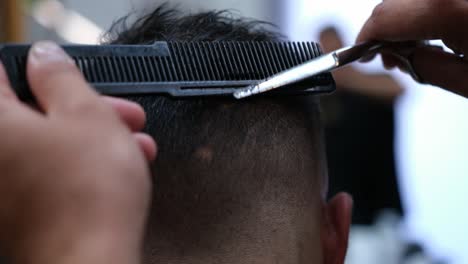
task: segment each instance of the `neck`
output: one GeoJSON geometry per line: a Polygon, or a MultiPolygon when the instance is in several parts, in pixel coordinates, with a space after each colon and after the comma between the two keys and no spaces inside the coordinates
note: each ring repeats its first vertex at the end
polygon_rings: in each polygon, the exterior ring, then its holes
{"type": "Polygon", "coordinates": [[[183,263],[204,264],[208,263],[227,264],[246,263],[261,264],[280,263],[284,264],[321,263],[320,225],[316,213],[310,208],[293,209],[276,204],[263,204],[240,217],[232,216],[232,218],[216,225],[200,226],[183,229],[184,236],[169,232],[163,227],[155,227],[150,231],[147,243],[145,264],[160,263],[183,263]]]}

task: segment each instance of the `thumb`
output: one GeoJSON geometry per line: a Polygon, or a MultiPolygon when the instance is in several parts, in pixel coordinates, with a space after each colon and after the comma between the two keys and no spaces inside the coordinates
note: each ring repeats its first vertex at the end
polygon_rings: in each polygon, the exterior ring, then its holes
{"type": "Polygon", "coordinates": [[[413,56],[413,64],[415,69],[425,82],[445,89],[452,92],[468,98],[468,62],[466,59],[454,54],[445,52],[440,50],[424,47],[416,49],[416,50],[413,56]]]}
{"type": "Polygon", "coordinates": [[[71,58],[67,55],[63,49],[53,42],[39,42],[32,46],[28,59],[27,75],[31,88],[32,92],[35,96],[42,110],[46,113],[62,112],[66,110],[72,110],[84,105],[89,105],[98,102],[98,96],[89,86],[85,81],[83,77],[71,58]]]}

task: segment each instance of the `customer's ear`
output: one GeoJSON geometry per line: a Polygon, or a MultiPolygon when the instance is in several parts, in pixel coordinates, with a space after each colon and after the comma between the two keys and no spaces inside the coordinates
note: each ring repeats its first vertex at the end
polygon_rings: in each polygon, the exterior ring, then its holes
{"type": "Polygon", "coordinates": [[[353,199],[349,194],[344,193],[340,193],[323,206],[321,235],[323,254],[325,264],[343,264],[346,256],[352,215],[353,199]]]}

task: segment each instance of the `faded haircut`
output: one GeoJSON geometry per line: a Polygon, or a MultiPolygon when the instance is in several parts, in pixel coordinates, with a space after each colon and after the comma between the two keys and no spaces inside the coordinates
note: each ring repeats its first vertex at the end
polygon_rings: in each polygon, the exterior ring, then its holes
{"type": "MultiPolygon", "coordinates": [[[[159,152],[157,160],[152,166],[154,181],[153,205],[148,227],[148,243],[158,255],[169,247],[183,255],[198,250],[214,250],[223,239],[235,239],[239,236],[250,235],[241,231],[243,225],[270,228],[278,228],[287,214],[299,214],[303,210],[311,210],[324,195],[319,191],[326,184],[322,178],[326,173],[317,99],[313,96],[266,98],[260,97],[242,101],[224,98],[177,99],[160,96],[130,97],[139,103],[147,110],[148,120],[146,131],[158,141],[159,152]],[[264,208],[269,208],[268,217],[259,218],[259,204],[264,208]]],[[[105,42],[112,44],[149,44],[156,41],[269,41],[283,39],[270,24],[241,18],[227,11],[186,14],[164,5],[130,24],[127,17],[117,21],[105,37],[105,42]]]]}

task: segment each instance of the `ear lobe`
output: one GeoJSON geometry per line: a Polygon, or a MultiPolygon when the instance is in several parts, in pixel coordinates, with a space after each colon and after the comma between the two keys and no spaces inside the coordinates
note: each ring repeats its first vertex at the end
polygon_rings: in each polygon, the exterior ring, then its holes
{"type": "Polygon", "coordinates": [[[346,257],[351,221],[353,202],[352,198],[349,194],[343,193],[339,193],[323,207],[322,232],[322,242],[324,261],[325,264],[340,264],[344,263],[346,257]]]}

